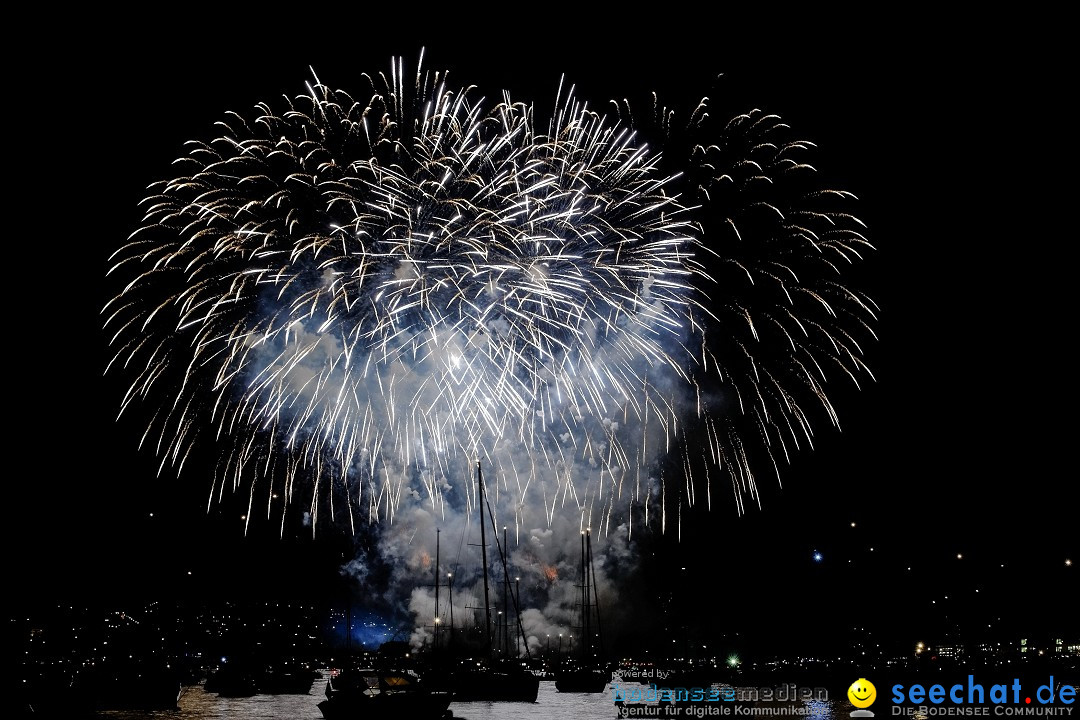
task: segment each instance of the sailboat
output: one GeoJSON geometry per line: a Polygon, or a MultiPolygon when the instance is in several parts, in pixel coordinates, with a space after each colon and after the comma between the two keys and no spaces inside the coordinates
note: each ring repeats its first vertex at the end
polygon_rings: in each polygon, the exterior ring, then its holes
{"type": "MultiPolygon", "coordinates": [[[[351,657],[346,666],[331,671],[324,690],[325,698],[317,704],[325,720],[365,720],[369,718],[401,717],[417,720],[439,720],[453,716],[448,708],[453,699],[452,691],[433,687],[410,669],[396,666],[383,661],[358,666],[351,657]]],[[[346,614],[346,655],[351,656],[352,636],[352,607],[350,602],[346,614]]]]}
{"type": "MultiPolygon", "coordinates": [[[[508,632],[503,633],[506,646],[502,657],[496,657],[492,641],[491,605],[487,551],[487,538],[485,512],[486,504],[482,470],[478,460],[476,467],[479,498],[479,509],[484,596],[485,623],[484,628],[485,656],[455,665],[447,665],[453,658],[441,655],[441,662],[426,675],[437,685],[453,690],[454,702],[497,701],[535,702],[539,691],[539,678],[517,659],[509,657],[508,632]]],[[[509,587],[509,576],[504,542],[498,549],[505,583],[509,587]]],[[[508,606],[503,618],[508,629],[508,606]]],[[[514,601],[515,610],[519,610],[516,597],[514,601]]],[[[523,633],[519,619],[518,630],[523,633]]],[[[527,643],[524,651],[528,655],[527,643]]]]}
{"type": "Polygon", "coordinates": [[[581,585],[581,641],[579,645],[581,652],[580,658],[568,662],[556,671],[555,689],[563,693],[598,693],[603,691],[609,679],[609,675],[596,659],[597,651],[593,645],[594,634],[598,642],[600,655],[603,651],[598,602],[595,591],[595,574],[592,559],[590,530],[582,531],[580,575],[581,585]]]}
{"type": "Polygon", "coordinates": [[[453,716],[448,709],[453,697],[451,692],[427,688],[418,676],[410,671],[373,668],[356,668],[331,676],[325,690],[326,698],[317,704],[325,720],[364,720],[368,718],[402,717],[417,720],[434,720],[453,716]]]}

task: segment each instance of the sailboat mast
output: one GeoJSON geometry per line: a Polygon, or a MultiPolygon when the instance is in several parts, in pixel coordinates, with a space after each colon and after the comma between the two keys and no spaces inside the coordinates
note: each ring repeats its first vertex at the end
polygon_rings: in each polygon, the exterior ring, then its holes
{"type": "Polygon", "coordinates": [[[437,650],[439,646],[440,618],[439,590],[440,582],[440,536],[441,530],[437,527],[437,533],[436,556],[434,572],[435,586],[435,614],[434,621],[435,627],[434,631],[435,649],[437,650]]]}
{"type": "Polygon", "coordinates": [[[448,573],[448,593],[449,615],[449,630],[448,647],[452,647],[454,643],[454,627],[453,608],[452,585],[452,573],[448,573]]]}
{"type": "Polygon", "coordinates": [[[587,530],[586,539],[588,571],[591,576],[590,581],[592,589],[592,596],[591,603],[595,604],[596,620],[596,633],[600,655],[604,656],[603,637],[601,623],[599,599],[596,596],[596,584],[595,571],[591,547],[591,536],[587,530]]]}
{"type": "Polygon", "coordinates": [[[582,660],[588,660],[590,642],[589,623],[590,608],[588,588],[589,578],[587,566],[586,543],[587,531],[581,533],[581,578],[582,600],[582,660]]]}
{"type": "Polygon", "coordinates": [[[486,550],[486,538],[484,512],[485,499],[483,490],[484,486],[480,463],[478,459],[476,465],[479,496],[479,515],[481,531],[482,563],[484,587],[485,627],[485,637],[490,655],[492,649],[491,632],[491,619],[488,578],[488,568],[486,550]]]}
{"type": "MultiPolygon", "coordinates": [[[[504,576],[503,589],[503,621],[502,625],[503,651],[505,656],[509,656],[509,610],[508,596],[509,578],[504,576]]],[[[505,562],[505,556],[507,545],[507,531],[504,526],[503,532],[502,555],[505,562]]]]}

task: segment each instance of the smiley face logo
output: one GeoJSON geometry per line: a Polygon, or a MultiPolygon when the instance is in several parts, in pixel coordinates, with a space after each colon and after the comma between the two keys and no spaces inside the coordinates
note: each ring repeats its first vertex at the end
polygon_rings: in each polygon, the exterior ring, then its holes
{"type": "Polygon", "coordinates": [[[849,687],[847,693],[849,701],[857,708],[866,708],[873,704],[876,698],[876,689],[874,685],[864,678],[860,678],[849,687]]]}

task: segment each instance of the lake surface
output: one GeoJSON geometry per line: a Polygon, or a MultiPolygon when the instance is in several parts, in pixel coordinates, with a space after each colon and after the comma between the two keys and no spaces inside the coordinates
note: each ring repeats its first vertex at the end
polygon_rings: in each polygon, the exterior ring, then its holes
{"type": "MultiPolygon", "coordinates": [[[[317,705],[323,698],[324,680],[316,680],[309,695],[259,695],[241,698],[223,698],[205,691],[201,685],[186,687],[176,710],[132,711],[102,711],[95,717],[115,720],[323,720],[317,705]]],[[[540,682],[538,698],[536,703],[492,702],[451,703],[450,709],[455,717],[464,720],[613,720],[620,716],[609,685],[602,693],[559,693],[551,681],[540,682]]],[[[690,718],[719,717],[735,720],[745,717],[770,720],[845,720],[850,707],[841,707],[833,700],[777,705],[777,714],[737,715],[730,703],[715,702],[693,708],[682,716],[690,718]]],[[[634,717],[660,717],[656,714],[650,715],[644,705],[637,704],[634,717]]],[[[390,717],[386,720],[408,720],[390,717]]],[[[655,704],[646,704],[657,709],[655,704]]],[[[378,720],[366,718],[357,720],[378,720]]]]}

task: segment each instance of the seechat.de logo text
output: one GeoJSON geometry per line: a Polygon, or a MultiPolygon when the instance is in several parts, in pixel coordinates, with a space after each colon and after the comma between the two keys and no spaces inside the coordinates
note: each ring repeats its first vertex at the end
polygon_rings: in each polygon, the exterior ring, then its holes
{"type": "Polygon", "coordinates": [[[1056,681],[1053,676],[1033,690],[1030,686],[1025,689],[1020,678],[1013,678],[1008,682],[985,685],[976,681],[975,675],[968,675],[965,682],[925,684],[895,684],[891,686],[891,715],[927,718],[934,716],[1052,716],[1067,717],[1072,715],[1077,690],[1075,683],[1056,681]]]}

